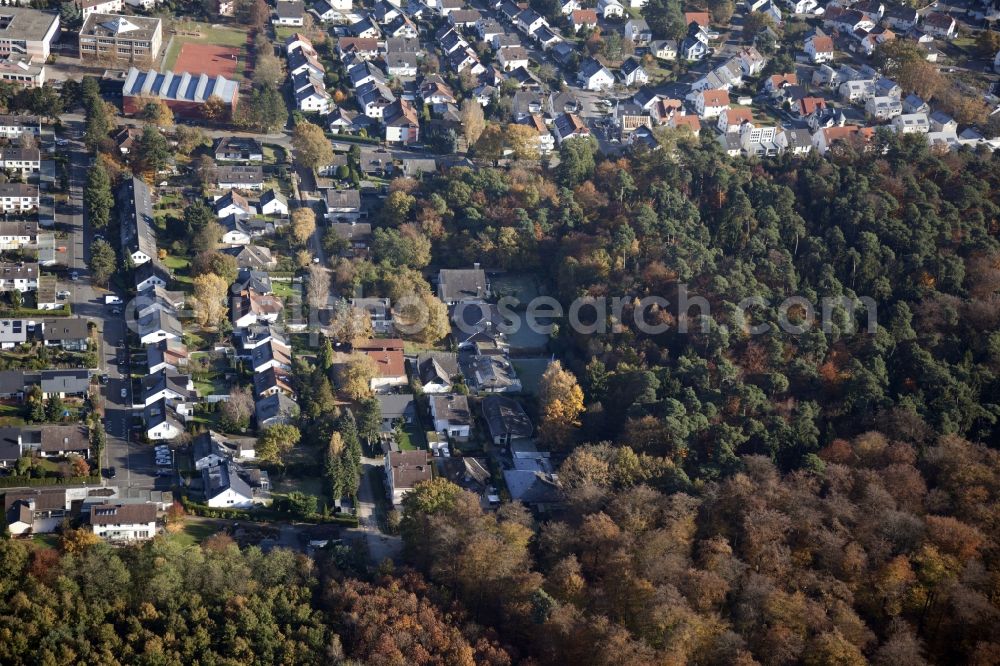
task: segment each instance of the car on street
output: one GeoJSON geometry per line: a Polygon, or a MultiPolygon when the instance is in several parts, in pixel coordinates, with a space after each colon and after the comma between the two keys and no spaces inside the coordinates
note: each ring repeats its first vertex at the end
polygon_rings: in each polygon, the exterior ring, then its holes
{"type": "Polygon", "coordinates": [[[120,394],[123,399],[127,397],[127,390],[126,388],[122,388],[120,394]]]}
{"type": "Polygon", "coordinates": [[[79,273],[76,271],[72,271],[70,274],[70,280],[75,281],[79,280],[79,273]]]}
{"type": "Polygon", "coordinates": [[[116,476],[116,468],[114,467],[110,467],[105,470],[105,477],[110,479],[114,479],[116,476]]]}

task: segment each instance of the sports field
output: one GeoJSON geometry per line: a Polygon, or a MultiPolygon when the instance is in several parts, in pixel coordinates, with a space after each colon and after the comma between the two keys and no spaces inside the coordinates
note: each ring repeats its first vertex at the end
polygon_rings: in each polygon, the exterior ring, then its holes
{"type": "Polygon", "coordinates": [[[246,48],[247,32],[224,26],[193,22],[181,22],[174,24],[171,34],[172,41],[164,58],[163,69],[194,74],[221,75],[231,78],[240,78],[246,67],[247,52],[246,48]]]}

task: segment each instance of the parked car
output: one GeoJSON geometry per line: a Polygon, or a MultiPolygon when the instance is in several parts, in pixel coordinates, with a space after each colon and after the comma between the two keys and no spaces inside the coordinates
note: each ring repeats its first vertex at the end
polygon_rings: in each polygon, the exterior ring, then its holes
{"type": "Polygon", "coordinates": [[[105,477],[111,479],[115,478],[116,476],[116,468],[114,467],[110,467],[105,470],[105,477]]]}
{"type": "Polygon", "coordinates": [[[127,390],[126,388],[122,388],[120,394],[122,399],[127,398],[127,390]]]}

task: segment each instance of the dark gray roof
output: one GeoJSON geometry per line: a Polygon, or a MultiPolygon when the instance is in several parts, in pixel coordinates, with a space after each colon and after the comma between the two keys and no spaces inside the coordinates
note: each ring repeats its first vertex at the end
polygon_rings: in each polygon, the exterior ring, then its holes
{"type": "Polygon", "coordinates": [[[238,473],[237,467],[231,463],[227,463],[209,467],[202,470],[204,488],[206,499],[210,499],[229,489],[248,499],[253,499],[253,492],[249,485],[238,473]]]}
{"type": "Polygon", "coordinates": [[[449,352],[425,352],[416,358],[418,376],[423,384],[439,379],[448,382],[459,373],[458,363],[456,354],[449,352]]]}
{"type": "Polygon", "coordinates": [[[282,393],[279,393],[260,398],[256,401],[255,412],[258,427],[269,422],[273,419],[292,419],[300,412],[296,402],[282,393]]]}
{"type": "Polygon", "coordinates": [[[4,370],[0,372],[0,394],[13,394],[25,390],[26,378],[24,371],[18,370],[4,370]]]}
{"type": "Polygon", "coordinates": [[[482,402],[483,414],[493,437],[527,438],[531,436],[533,429],[532,423],[521,405],[517,400],[504,396],[491,395],[484,398],[482,402]]]}
{"type": "Polygon", "coordinates": [[[117,201],[122,245],[130,254],[139,251],[151,258],[157,256],[156,236],[152,225],[153,217],[150,189],[139,177],[132,177],[123,182],[118,191],[117,201]]]}
{"type": "Polygon", "coordinates": [[[441,269],[438,282],[438,293],[440,298],[446,302],[483,298],[488,295],[488,286],[484,270],[477,268],[471,269],[441,269]]]}
{"type": "Polygon", "coordinates": [[[85,393],[90,387],[90,370],[48,370],[40,372],[41,388],[44,393],[55,393],[78,394],[85,393]]]}
{"type": "Polygon", "coordinates": [[[19,438],[21,429],[12,427],[2,427],[0,430],[0,460],[9,463],[17,461],[21,456],[21,448],[19,438]]]}
{"type": "Polygon", "coordinates": [[[380,406],[380,411],[383,419],[397,419],[406,417],[408,414],[412,416],[414,409],[413,394],[379,394],[375,396],[380,406]]]}
{"type": "MultiPolygon", "coordinates": [[[[42,320],[42,338],[48,342],[54,341],[81,340],[89,338],[89,320],[79,317],[68,317],[66,318],[54,318],[42,320]]],[[[22,320],[12,320],[22,324],[22,320]]]]}

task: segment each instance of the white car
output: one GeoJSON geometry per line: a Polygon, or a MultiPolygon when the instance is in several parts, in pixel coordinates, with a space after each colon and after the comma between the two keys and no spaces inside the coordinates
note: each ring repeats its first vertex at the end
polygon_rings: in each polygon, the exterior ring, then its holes
{"type": "Polygon", "coordinates": [[[122,399],[126,398],[128,393],[126,388],[122,388],[120,394],[122,399]]]}

